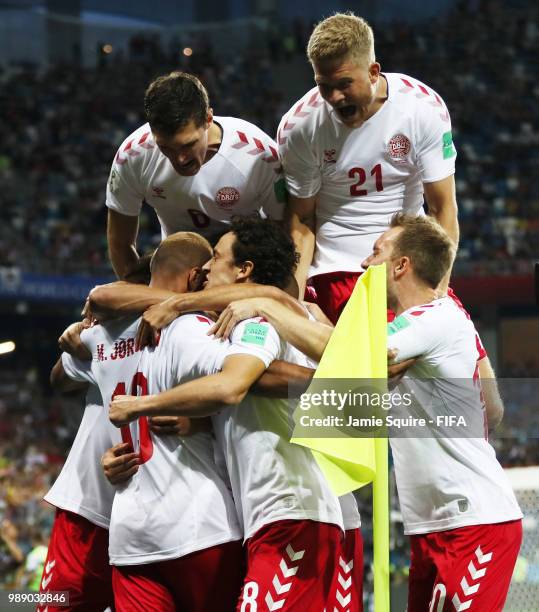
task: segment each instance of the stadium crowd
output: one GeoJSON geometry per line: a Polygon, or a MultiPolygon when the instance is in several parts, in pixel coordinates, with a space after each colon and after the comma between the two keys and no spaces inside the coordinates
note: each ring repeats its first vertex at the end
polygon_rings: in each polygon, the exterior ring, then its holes
{"type": "MultiPolygon", "coordinates": [[[[272,134],[291,101],[284,84],[276,81],[273,68],[295,54],[303,54],[307,28],[299,19],[279,38],[273,28],[267,31],[262,45],[259,36],[240,57],[217,53],[209,41],[200,38],[191,57],[181,55],[176,47],[165,51],[157,40],[140,37],[131,43],[129,57],[109,55],[92,70],[71,66],[5,68],[0,75],[2,86],[0,124],[4,140],[0,157],[0,265],[52,273],[109,271],[105,239],[104,189],[114,151],[126,135],[143,122],[142,101],[144,88],[154,76],[179,67],[199,75],[207,86],[216,114],[242,117],[272,134]]],[[[537,8],[516,9],[495,1],[484,1],[474,8],[464,1],[448,15],[427,24],[386,24],[376,29],[378,56],[384,70],[408,73],[427,82],[443,96],[451,113],[457,150],[457,189],[461,237],[456,273],[516,272],[539,255],[539,187],[534,179],[539,163],[539,128],[535,111],[539,95],[533,72],[538,49],[537,8]],[[499,70],[502,65],[510,65],[512,70],[499,70]]],[[[141,217],[140,245],[154,245],[161,237],[152,213],[141,217]]]]}
{"type": "MultiPolygon", "coordinates": [[[[144,85],[158,72],[178,67],[173,58],[153,46],[147,62],[103,62],[97,69],[84,71],[70,66],[56,67],[42,74],[28,67],[22,71],[6,71],[2,77],[10,95],[4,97],[3,132],[7,144],[0,158],[2,221],[0,232],[0,264],[35,271],[63,273],[78,271],[101,272],[108,268],[103,211],[104,184],[113,152],[120,141],[142,122],[141,103],[144,85]]],[[[533,54],[537,44],[537,30],[523,22],[518,14],[507,15],[496,2],[482,3],[481,19],[471,19],[465,2],[437,28],[422,29],[419,25],[387,28],[378,34],[379,58],[388,70],[408,72],[423,78],[444,95],[452,113],[460,165],[457,175],[462,236],[459,258],[474,262],[474,272],[493,269],[514,272],[516,267],[508,261],[536,258],[539,229],[539,189],[532,179],[539,157],[533,146],[539,139],[539,128],[533,121],[533,101],[539,94],[532,81],[533,54]],[[518,59],[516,78],[495,68],[512,57],[518,59]],[[462,40],[447,44],[449,34],[457,25],[463,34],[462,40]],[[533,92],[531,97],[518,96],[523,91],[533,92]],[[479,44],[483,60],[477,61],[479,44]],[[478,108],[482,112],[480,124],[477,119],[478,108]],[[455,66],[449,75],[444,67],[455,66]],[[476,265],[478,259],[488,263],[476,265]]],[[[66,400],[45,398],[34,371],[1,380],[0,478],[2,482],[0,546],[0,570],[6,586],[29,586],[38,570],[30,562],[47,539],[53,515],[41,498],[58,473],[74,431],[65,423],[66,400]]],[[[303,30],[297,21],[291,41],[277,50],[275,38],[268,37],[267,50],[245,55],[243,59],[224,64],[207,44],[203,53],[179,66],[199,74],[207,85],[218,114],[244,117],[272,133],[289,100],[272,76],[272,62],[279,57],[284,60],[298,49],[303,30]],[[245,108],[245,91],[254,92],[245,108]]],[[[501,462],[510,465],[539,461],[538,445],[522,440],[517,454],[500,440],[498,447],[501,462]]],[[[139,241],[143,248],[158,242],[159,236],[152,213],[141,217],[139,241]]],[[[395,565],[406,564],[405,541],[401,536],[393,553],[395,565]]],[[[131,45],[132,61],[141,53],[140,45],[131,45]]]]}

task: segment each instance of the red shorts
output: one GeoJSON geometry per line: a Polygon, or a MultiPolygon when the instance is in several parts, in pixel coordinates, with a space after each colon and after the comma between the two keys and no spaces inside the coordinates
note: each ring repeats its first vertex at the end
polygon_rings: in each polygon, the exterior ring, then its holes
{"type": "Polygon", "coordinates": [[[470,609],[485,612],[502,612],[522,539],[522,521],[518,520],[499,524],[470,526],[434,533],[411,536],[411,564],[409,578],[408,612],[458,612],[470,609]]]}
{"type": "Polygon", "coordinates": [[[254,612],[258,610],[277,610],[281,612],[305,610],[322,611],[332,599],[331,594],[335,571],[341,549],[342,532],[338,526],[307,520],[281,520],[263,527],[247,541],[247,572],[236,612],[254,612]]]}
{"type": "Polygon", "coordinates": [[[330,605],[326,609],[330,611],[363,612],[363,542],[361,530],[357,528],[346,531],[341,542],[341,550],[338,556],[338,564],[335,572],[330,605]]]}
{"type": "Polygon", "coordinates": [[[244,573],[244,558],[241,541],[229,542],[189,554],[179,558],[144,565],[122,566],[113,566],[113,582],[116,612],[173,612],[177,610],[193,612],[231,612],[235,608],[243,581],[244,573]]]}
{"type": "MultiPolygon", "coordinates": [[[[309,285],[306,289],[304,298],[308,301],[315,302],[335,325],[351,295],[356,283],[362,272],[333,272],[315,276],[309,279],[309,285]]],[[[449,287],[447,291],[447,296],[451,298],[463,311],[469,319],[471,318],[460,300],[456,295],[453,290],[449,287]]],[[[487,354],[477,334],[476,339],[479,359],[484,358],[487,354]]],[[[395,314],[390,310],[388,310],[388,323],[394,320],[395,314]]]]}
{"type": "Polygon", "coordinates": [[[40,593],[55,591],[69,591],[69,606],[56,607],[50,604],[47,605],[48,612],[102,610],[113,606],[112,579],[108,553],[108,530],[95,525],[80,515],[57,508],[48,548],[47,558],[44,566],[40,588],[40,593]]]}
{"type": "Polygon", "coordinates": [[[316,294],[316,298],[310,293],[305,297],[309,301],[315,301],[325,314],[332,322],[335,325],[341,313],[350,297],[361,272],[333,272],[314,276],[308,282],[316,294]]]}

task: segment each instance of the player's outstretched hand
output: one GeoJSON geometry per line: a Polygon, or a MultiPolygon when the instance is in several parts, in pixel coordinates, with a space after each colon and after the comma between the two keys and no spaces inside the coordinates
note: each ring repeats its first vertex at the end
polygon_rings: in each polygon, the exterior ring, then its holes
{"type": "Polygon", "coordinates": [[[109,420],[117,427],[121,427],[128,424],[137,418],[136,410],[140,403],[145,398],[140,398],[128,395],[117,395],[112,399],[109,409],[109,420]]]}
{"type": "Polygon", "coordinates": [[[109,449],[104,453],[101,459],[101,464],[105,475],[109,482],[114,485],[120,484],[128,480],[138,471],[140,460],[139,455],[133,452],[132,446],[127,443],[120,443],[109,449]]]}
{"type": "Polygon", "coordinates": [[[81,342],[80,335],[83,330],[90,326],[90,322],[85,319],[84,321],[73,323],[66,328],[58,340],[60,350],[64,351],[77,358],[86,361],[92,359],[92,352],[81,342]]]}
{"type": "Polygon", "coordinates": [[[228,339],[237,323],[243,320],[259,315],[259,309],[262,298],[247,298],[232,302],[223,310],[215,324],[208,330],[208,335],[214,335],[219,338],[228,339]]]}

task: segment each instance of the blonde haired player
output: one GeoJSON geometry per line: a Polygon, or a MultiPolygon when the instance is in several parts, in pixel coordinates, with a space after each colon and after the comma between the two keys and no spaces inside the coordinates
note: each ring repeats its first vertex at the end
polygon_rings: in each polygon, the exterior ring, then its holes
{"type": "Polygon", "coordinates": [[[295,103],[281,121],[277,136],[289,197],[289,212],[293,237],[301,254],[301,262],[296,276],[301,290],[309,279],[317,294],[317,302],[332,321],[336,321],[361,271],[361,263],[369,254],[375,241],[387,228],[392,214],[401,211],[414,215],[422,214],[423,197],[427,200],[430,214],[436,218],[457,244],[459,235],[454,180],[456,152],[452,142],[450,117],[444,102],[436,92],[416,79],[403,74],[383,73],[375,55],[373,31],[365,20],[350,13],[333,15],[316,26],[309,41],[307,50],[317,86],[295,103]]]}

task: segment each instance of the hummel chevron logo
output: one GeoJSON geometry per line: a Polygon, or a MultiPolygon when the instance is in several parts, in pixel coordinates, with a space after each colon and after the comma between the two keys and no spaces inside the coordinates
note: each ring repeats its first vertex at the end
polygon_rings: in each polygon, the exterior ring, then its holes
{"type": "Polygon", "coordinates": [[[273,579],[273,585],[277,594],[280,595],[287,592],[291,589],[292,583],[292,582],[284,584],[281,584],[279,580],[277,575],[275,575],[273,579]]]}
{"type": "MultiPolygon", "coordinates": [[[[420,84],[415,85],[406,79],[400,78],[404,86],[399,89],[399,93],[409,93],[418,89],[419,91],[415,94],[417,99],[430,98],[430,105],[439,107],[443,107],[443,103],[437,94],[430,92],[427,88],[420,84]],[[431,100],[433,96],[434,100],[431,100]]],[[[446,108],[444,112],[439,114],[439,117],[445,122],[449,121],[449,114],[446,108]]]]}
{"type": "Polygon", "coordinates": [[[346,564],[343,558],[339,556],[339,563],[341,567],[345,573],[350,573],[353,568],[354,562],[352,559],[349,563],[350,564],[346,564]]]}
{"type": "Polygon", "coordinates": [[[270,145],[265,145],[259,138],[252,137],[252,142],[244,132],[236,131],[238,141],[231,146],[236,149],[242,149],[248,146],[255,146],[246,152],[249,154],[255,156],[266,154],[261,158],[263,162],[272,163],[279,161],[277,149],[270,145]]]}
{"type": "Polygon", "coordinates": [[[55,565],[55,560],[53,560],[48,562],[47,563],[45,567],[45,573],[48,575],[55,565]]]}
{"type": "Polygon", "coordinates": [[[478,546],[475,552],[475,554],[480,565],[488,562],[492,559],[492,551],[491,553],[483,554],[483,553],[480,546],[478,546]]]}
{"type": "Polygon", "coordinates": [[[289,544],[286,549],[286,553],[287,553],[291,561],[296,561],[302,559],[305,553],[305,550],[295,552],[290,544],[289,544]]]}
{"type": "Polygon", "coordinates": [[[344,597],[341,594],[337,589],[336,597],[338,601],[343,608],[347,606],[350,603],[351,599],[351,595],[350,593],[344,597]]]}
{"type": "Polygon", "coordinates": [[[46,590],[53,577],[52,574],[47,577],[44,577],[41,583],[41,588],[42,590],[46,590]]]}
{"type": "Polygon", "coordinates": [[[475,594],[479,589],[480,585],[479,583],[475,585],[470,586],[467,581],[465,576],[463,577],[461,581],[460,585],[465,596],[469,596],[475,594]]]}
{"type": "Polygon", "coordinates": [[[270,592],[268,591],[267,595],[266,593],[265,601],[269,611],[272,612],[272,611],[281,609],[284,605],[286,600],[285,599],[277,600],[279,601],[274,601],[272,597],[270,592]]]}
{"type": "Polygon", "coordinates": [[[472,560],[469,562],[468,568],[470,575],[471,576],[473,581],[475,581],[485,576],[487,569],[488,568],[485,568],[477,570],[474,565],[472,560]]]}
{"type": "Polygon", "coordinates": [[[141,137],[136,143],[131,139],[124,147],[121,152],[119,151],[118,151],[115,159],[116,163],[121,165],[127,162],[128,157],[124,157],[120,154],[122,153],[133,157],[141,154],[137,150],[133,149],[133,144],[142,148],[147,149],[152,149],[155,145],[151,141],[147,142],[151,132],[145,132],[141,137]]]}
{"type": "Polygon", "coordinates": [[[350,576],[346,581],[341,574],[338,574],[338,580],[341,586],[345,591],[348,590],[351,586],[352,582],[352,578],[350,576]]]}
{"type": "Polygon", "coordinates": [[[458,594],[455,594],[452,600],[452,602],[457,612],[461,612],[468,609],[471,605],[473,600],[469,600],[461,603],[460,598],[459,600],[458,594]]]}
{"type": "Polygon", "coordinates": [[[298,567],[288,567],[284,559],[281,559],[280,565],[279,566],[282,572],[283,576],[287,578],[293,576],[297,573],[298,569],[298,567]]]}
{"type": "Polygon", "coordinates": [[[303,105],[304,107],[304,102],[301,102],[296,108],[293,114],[294,116],[303,117],[307,116],[309,113],[309,111],[302,111],[303,105]]]}

